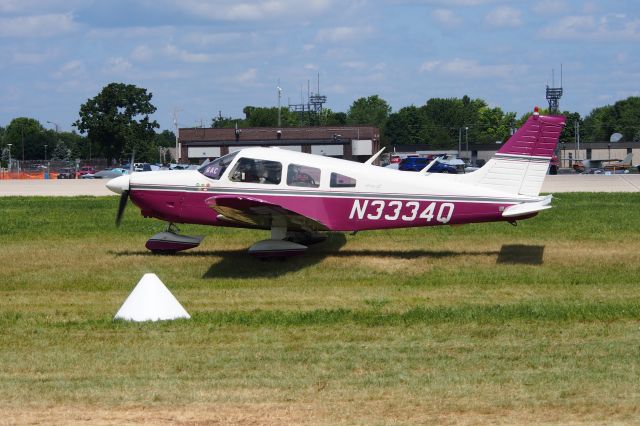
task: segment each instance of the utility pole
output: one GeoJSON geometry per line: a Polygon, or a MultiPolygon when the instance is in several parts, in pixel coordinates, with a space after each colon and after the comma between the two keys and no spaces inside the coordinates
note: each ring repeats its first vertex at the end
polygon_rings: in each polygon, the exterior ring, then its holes
{"type": "Polygon", "coordinates": [[[176,108],[174,108],[172,115],[174,127],[175,128],[176,146],[175,148],[176,152],[176,164],[180,163],[181,157],[181,149],[179,141],[179,134],[178,117],[178,113],[183,110],[176,108]]]}
{"type": "Polygon", "coordinates": [[[282,90],[280,86],[280,79],[278,79],[277,91],[278,97],[278,126],[280,129],[281,125],[281,100],[282,90]]]}
{"type": "MultiPolygon", "coordinates": [[[[575,123],[575,137],[577,149],[577,153],[579,153],[580,149],[580,133],[579,135],[580,129],[580,125],[578,120],[576,120],[575,123]]],[[[578,156],[576,154],[576,160],[578,160],[578,156]]]]}
{"type": "Polygon", "coordinates": [[[468,132],[469,128],[467,125],[465,128],[465,143],[466,149],[465,147],[466,153],[466,154],[469,158],[468,136],[468,132]]]}

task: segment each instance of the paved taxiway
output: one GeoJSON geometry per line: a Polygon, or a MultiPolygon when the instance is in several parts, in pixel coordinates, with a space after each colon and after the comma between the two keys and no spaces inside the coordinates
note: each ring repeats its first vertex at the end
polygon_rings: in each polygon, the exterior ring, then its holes
{"type": "MultiPolygon", "coordinates": [[[[80,180],[0,180],[0,196],[95,196],[116,195],[107,189],[105,185],[108,180],[98,180],[82,179],[80,180]]],[[[628,174],[626,175],[564,175],[546,176],[542,191],[546,193],[579,192],[640,192],[640,174],[628,174]]]]}

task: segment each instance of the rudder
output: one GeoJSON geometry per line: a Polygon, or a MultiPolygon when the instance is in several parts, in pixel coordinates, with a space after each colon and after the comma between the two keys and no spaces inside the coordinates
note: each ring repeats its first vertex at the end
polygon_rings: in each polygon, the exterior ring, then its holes
{"type": "Polygon", "coordinates": [[[489,161],[480,169],[467,175],[461,176],[461,180],[483,186],[490,187],[509,193],[531,196],[539,195],[551,159],[557,146],[562,129],[565,124],[565,116],[542,116],[535,112],[511,137],[489,161]]]}

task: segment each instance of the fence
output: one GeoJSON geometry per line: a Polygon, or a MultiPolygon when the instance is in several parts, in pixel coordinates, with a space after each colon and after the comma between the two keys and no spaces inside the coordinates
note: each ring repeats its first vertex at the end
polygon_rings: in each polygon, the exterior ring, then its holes
{"type": "Polygon", "coordinates": [[[92,166],[97,171],[107,168],[109,163],[104,159],[95,159],[90,162],[81,160],[76,162],[56,161],[26,161],[12,160],[8,168],[0,168],[0,179],[56,179],[61,169],[71,169],[77,172],[81,167],[88,166],[92,166]]]}

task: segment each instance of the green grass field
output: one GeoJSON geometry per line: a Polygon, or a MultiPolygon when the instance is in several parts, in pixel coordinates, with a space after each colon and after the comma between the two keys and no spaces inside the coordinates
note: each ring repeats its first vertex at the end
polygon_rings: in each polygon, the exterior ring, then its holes
{"type": "Polygon", "coordinates": [[[504,223],[332,235],[325,243],[312,247],[306,255],[283,262],[261,262],[248,256],[245,249],[268,233],[246,230],[182,226],[182,233],[208,235],[198,249],[173,256],[150,255],[143,247],[147,238],[161,229],[161,222],[142,218],[131,204],[119,229],[113,225],[118,198],[0,198],[0,423],[77,422],[220,423],[403,424],[428,423],[589,423],[636,422],[640,414],[640,194],[560,194],[554,201],[555,208],[514,227],[504,223]],[[141,324],[112,321],[113,316],[143,274],[154,271],[192,315],[192,320],[141,324]]]}

